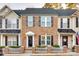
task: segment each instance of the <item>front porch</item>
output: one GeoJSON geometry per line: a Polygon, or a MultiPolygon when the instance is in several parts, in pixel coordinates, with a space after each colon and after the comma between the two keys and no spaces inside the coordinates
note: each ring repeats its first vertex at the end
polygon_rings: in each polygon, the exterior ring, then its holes
{"type": "Polygon", "coordinates": [[[72,49],[72,47],[76,45],[76,32],[74,30],[70,29],[58,29],[58,44],[61,48],[65,45],[66,46],[70,49],[72,49]]]}
{"type": "Polygon", "coordinates": [[[21,38],[20,34],[0,34],[0,46],[21,46],[21,39],[20,36],[21,38]]]}
{"type": "MultiPolygon", "coordinates": [[[[7,34],[0,34],[0,49],[2,50],[3,54],[8,53],[21,53],[19,52],[23,53],[20,51],[24,51],[21,45],[21,35],[19,34],[12,34],[14,33],[10,34],[11,33],[7,34]]],[[[0,52],[1,52],[1,51],[0,50],[0,52]]]]}
{"type": "Polygon", "coordinates": [[[75,34],[72,34],[62,33],[58,35],[58,44],[61,48],[65,45],[70,49],[74,46],[76,45],[76,41],[75,34]]]}

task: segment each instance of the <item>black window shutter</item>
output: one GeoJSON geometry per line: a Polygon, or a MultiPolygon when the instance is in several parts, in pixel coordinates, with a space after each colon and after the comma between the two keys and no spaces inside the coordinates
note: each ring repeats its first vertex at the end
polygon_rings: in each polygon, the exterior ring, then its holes
{"type": "Polygon", "coordinates": [[[35,17],[33,15],[33,26],[35,26],[35,17]]]}
{"type": "Polygon", "coordinates": [[[76,45],[78,45],[78,40],[76,36],[76,45]]]}
{"type": "Polygon", "coordinates": [[[5,46],[7,46],[7,40],[8,42],[7,38],[9,37],[5,36],[5,46]]]}
{"type": "Polygon", "coordinates": [[[5,28],[7,28],[7,19],[5,19],[5,28]]]}
{"type": "Polygon", "coordinates": [[[39,46],[41,46],[41,35],[39,35],[39,46]]]}
{"type": "Polygon", "coordinates": [[[2,28],[2,19],[0,19],[0,28],[2,28]]]}
{"type": "Polygon", "coordinates": [[[67,24],[68,22],[67,26],[69,29],[70,25],[70,21],[68,17],[67,22],[68,20],[67,24]]]}
{"type": "Polygon", "coordinates": [[[39,15],[39,26],[41,26],[41,17],[39,15]]]}
{"type": "Polygon", "coordinates": [[[61,17],[61,28],[63,27],[63,23],[62,25],[63,21],[62,23],[63,19],[61,17]]]}
{"type": "Polygon", "coordinates": [[[26,26],[28,26],[28,15],[26,18],[26,26]]]}
{"type": "Polygon", "coordinates": [[[19,28],[19,19],[17,19],[17,28],[19,28]]]}
{"type": "Polygon", "coordinates": [[[51,36],[51,46],[53,46],[53,36],[51,36]]]}
{"type": "Polygon", "coordinates": [[[53,17],[51,17],[51,27],[53,27],[53,17]]]}
{"type": "Polygon", "coordinates": [[[78,17],[76,17],[76,27],[78,27],[78,17]]]}
{"type": "Polygon", "coordinates": [[[19,42],[18,40],[18,34],[16,38],[17,38],[17,47],[19,42]]]}

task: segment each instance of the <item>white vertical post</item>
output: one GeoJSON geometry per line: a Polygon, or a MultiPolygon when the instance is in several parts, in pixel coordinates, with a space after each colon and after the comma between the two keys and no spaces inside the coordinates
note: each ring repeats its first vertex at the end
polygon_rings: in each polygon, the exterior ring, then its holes
{"type": "Polygon", "coordinates": [[[4,42],[3,41],[3,35],[1,33],[1,45],[2,47],[4,42]]]}
{"type": "Polygon", "coordinates": [[[47,27],[47,17],[45,17],[45,27],[47,27]]]}
{"type": "Polygon", "coordinates": [[[60,18],[58,18],[58,28],[62,28],[60,27],[61,23],[59,22],[61,22],[60,18]]]}
{"type": "Polygon", "coordinates": [[[62,47],[62,36],[61,38],[60,34],[58,34],[58,44],[60,47],[61,49],[62,47]]]}
{"type": "Polygon", "coordinates": [[[18,45],[21,46],[21,37],[19,33],[18,35],[18,42],[19,40],[18,45]]]}
{"type": "Polygon", "coordinates": [[[45,46],[47,46],[47,32],[45,35],[45,46]]]}
{"type": "Polygon", "coordinates": [[[28,34],[26,37],[26,45],[28,49],[28,34]]]}
{"type": "Polygon", "coordinates": [[[60,36],[60,48],[63,48],[62,43],[62,36],[60,36]]]}
{"type": "Polygon", "coordinates": [[[75,39],[76,41],[75,36],[74,34],[72,39],[73,41],[73,47],[75,44],[75,39]]]}
{"type": "Polygon", "coordinates": [[[34,34],[33,36],[33,40],[32,44],[33,42],[33,48],[35,46],[34,43],[34,34]]]}
{"type": "Polygon", "coordinates": [[[58,34],[58,45],[61,46],[60,39],[60,34],[58,34]]]}

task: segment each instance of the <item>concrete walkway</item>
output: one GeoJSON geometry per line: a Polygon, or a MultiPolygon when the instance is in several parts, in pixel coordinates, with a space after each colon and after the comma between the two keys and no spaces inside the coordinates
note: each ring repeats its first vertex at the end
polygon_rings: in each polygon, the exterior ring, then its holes
{"type": "Polygon", "coordinates": [[[38,54],[34,53],[36,54],[32,53],[28,53],[18,54],[4,54],[4,56],[79,56],[79,53],[69,52],[71,53],[43,53],[45,54],[37,53],[38,54]]]}
{"type": "Polygon", "coordinates": [[[32,53],[23,53],[21,54],[4,54],[4,56],[32,56],[32,53]]]}
{"type": "Polygon", "coordinates": [[[74,53],[70,52],[72,53],[54,53],[42,54],[32,54],[32,56],[79,56],[79,53],[74,53]]]}

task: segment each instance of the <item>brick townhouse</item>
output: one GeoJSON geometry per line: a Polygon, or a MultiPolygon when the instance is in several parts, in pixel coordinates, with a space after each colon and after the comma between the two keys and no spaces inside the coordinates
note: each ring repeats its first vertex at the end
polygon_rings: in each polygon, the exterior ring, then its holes
{"type": "Polygon", "coordinates": [[[50,46],[52,47],[54,45],[59,45],[61,49],[62,47],[63,49],[64,44],[65,45],[69,48],[71,48],[75,45],[78,45],[79,41],[78,43],[78,39],[77,37],[79,34],[78,35],[79,31],[79,16],[78,12],[79,14],[78,10],[74,9],[59,9],[55,10],[57,9],[45,8],[27,8],[26,10],[22,11],[21,17],[22,23],[22,44],[25,48],[26,49],[38,46],[50,46]]]}
{"type": "Polygon", "coordinates": [[[24,10],[11,10],[9,7],[5,6],[0,10],[0,46],[24,46],[25,51],[27,49],[32,49],[34,47],[42,46],[49,47],[47,46],[53,47],[55,45],[59,45],[61,49],[62,47],[63,49],[64,44],[65,45],[69,48],[71,48],[76,45],[79,45],[79,36],[78,38],[79,34],[79,11],[76,9],[59,9],[43,8],[27,8],[24,10]]]}

